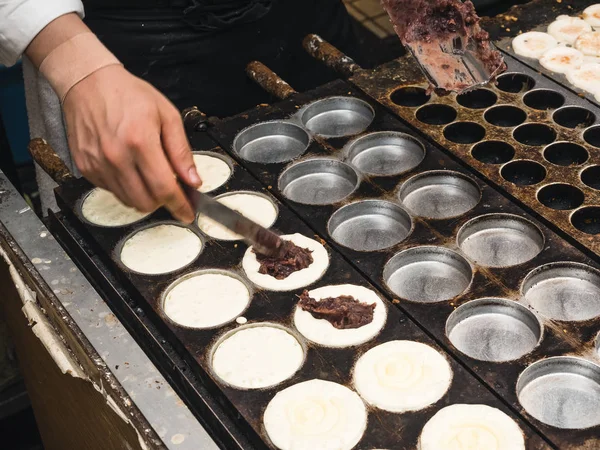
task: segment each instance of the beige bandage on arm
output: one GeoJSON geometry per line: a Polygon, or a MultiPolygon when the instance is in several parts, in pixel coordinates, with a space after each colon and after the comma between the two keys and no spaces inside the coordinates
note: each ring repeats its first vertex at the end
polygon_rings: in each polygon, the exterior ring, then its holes
{"type": "Polygon", "coordinates": [[[95,72],[105,67],[113,65],[122,65],[118,59],[105,47],[93,33],[86,32],[77,35],[59,45],[46,56],[40,65],[39,70],[48,80],[56,92],[62,105],[68,93],[75,85],[95,72]]]}

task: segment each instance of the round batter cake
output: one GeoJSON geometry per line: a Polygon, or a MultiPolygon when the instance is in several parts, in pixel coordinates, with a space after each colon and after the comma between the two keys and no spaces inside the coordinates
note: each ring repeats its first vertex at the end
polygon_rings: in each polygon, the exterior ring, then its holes
{"type": "Polygon", "coordinates": [[[216,156],[202,153],[203,154],[194,154],[193,159],[198,173],[202,181],[202,185],[199,189],[200,192],[206,193],[214,191],[226,183],[230,178],[232,171],[230,166],[222,159],[216,156]]]}
{"type": "Polygon", "coordinates": [[[351,450],[361,440],[367,425],[367,411],[364,404],[358,395],[346,387],[336,383],[318,379],[314,379],[291,386],[276,394],[267,407],[264,414],[264,424],[268,435],[274,445],[281,450],[351,450]]]}
{"type": "Polygon", "coordinates": [[[365,287],[353,285],[336,285],[323,287],[309,291],[309,296],[317,301],[326,298],[333,298],[343,296],[351,296],[360,302],[368,304],[376,304],[373,314],[373,321],[358,328],[350,329],[336,329],[328,320],[315,318],[311,313],[297,306],[294,313],[294,324],[300,333],[309,340],[320,345],[338,348],[359,345],[370,340],[378,334],[386,323],[387,315],[387,308],[379,296],[373,291],[365,287]]]}
{"type": "Polygon", "coordinates": [[[427,423],[423,429],[419,442],[419,450],[444,450],[448,449],[491,450],[525,450],[525,443],[522,431],[513,419],[498,409],[484,405],[456,404],[444,408],[437,412],[427,423]]]}
{"type": "Polygon", "coordinates": [[[516,54],[526,57],[538,59],[549,50],[556,47],[558,44],[557,40],[552,36],[546,33],[534,31],[521,34],[514,38],[512,42],[513,49],[516,54]]]}
{"type": "Polygon", "coordinates": [[[302,288],[311,284],[320,279],[326,271],[329,265],[329,256],[327,251],[321,243],[300,234],[283,235],[281,238],[292,242],[299,247],[308,249],[312,251],[311,255],[313,259],[313,263],[306,268],[292,273],[287,277],[283,279],[278,279],[268,274],[263,274],[259,273],[260,265],[254,252],[252,247],[248,248],[244,256],[242,263],[243,268],[248,278],[256,285],[264,289],[274,291],[290,291],[302,288]]]}
{"type": "Polygon", "coordinates": [[[421,343],[410,341],[390,341],[373,348],[360,357],[354,369],[354,384],[358,393],[369,404],[384,410],[398,413],[421,410],[441,399],[449,389],[452,379],[452,370],[446,358],[437,351],[429,346],[421,343]]]}
{"type": "Polygon", "coordinates": [[[244,311],[250,302],[250,293],[246,285],[240,280],[234,276],[226,273],[199,272],[185,277],[183,280],[175,282],[167,291],[163,307],[165,314],[174,322],[182,326],[201,329],[219,326],[234,320],[244,311]]]}
{"type": "MultiPolygon", "coordinates": [[[[267,228],[273,225],[277,218],[278,212],[277,208],[273,202],[264,196],[249,192],[235,192],[216,197],[217,201],[225,205],[262,226],[267,228]]],[[[197,222],[200,229],[206,234],[216,239],[229,241],[242,239],[242,236],[232,232],[215,221],[205,216],[200,215],[197,222]]]]}
{"type": "Polygon", "coordinates": [[[246,326],[234,332],[217,345],[212,357],[212,367],[216,375],[231,386],[242,389],[257,389],[273,386],[293,376],[302,365],[304,360],[304,352],[302,346],[292,334],[281,328],[265,324],[246,326]]]}
{"type": "Polygon", "coordinates": [[[84,218],[92,224],[107,227],[119,227],[129,225],[141,220],[151,214],[141,212],[122,203],[115,195],[108,191],[101,188],[95,188],[86,196],[82,204],[81,211],[84,218]]]}
{"type": "Polygon", "coordinates": [[[559,16],[555,21],[550,24],[547,31],[552,36],[560,43],[564,43],[569,45],[573,45],[579,36],[584,33],[592,31],[592,26],[585,21],[577,17],[559,16]]]}
{"type": "Polygon", "coordinates": [[[189,229],[178,225],[160,224],[137,232],[124,243],[120,253],[121,262],[128,268],[139,273],[152,275],[168,273],[182,268],[194,261],[201,251],[203,246],[201,239],[189,229]]]}

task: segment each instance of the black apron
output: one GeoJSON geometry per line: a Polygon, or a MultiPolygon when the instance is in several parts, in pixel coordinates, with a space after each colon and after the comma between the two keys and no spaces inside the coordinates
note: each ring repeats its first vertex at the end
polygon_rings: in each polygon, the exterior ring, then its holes
{"type": "Polygon", "coordinates": [[[317,33],[352,56],[357,48],[351,21],[341,0],[84,0],[87,24],[131,72],[153,84],[181,109],[190,106],[197,106],[209,115],[224,117],[235,114],[261,103],[270,102],[272,98],[246,77],[245,67],[249,61],[258,60],[266,64],[299,91],[310,89],[328,81],[336,76],[306,54],[302,46],[302,40],[307,33],[317,33]]]}

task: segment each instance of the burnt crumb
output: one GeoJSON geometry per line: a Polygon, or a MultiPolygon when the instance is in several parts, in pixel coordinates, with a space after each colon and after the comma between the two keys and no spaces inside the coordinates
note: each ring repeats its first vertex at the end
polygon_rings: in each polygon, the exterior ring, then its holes
{"type": "Polygon", "coordinates": [[[269,275],[279,280],[285,279],[293,273],[309,267],[313,262],[312,251],[307,249],[296,246],[292,241],[282,241],[282,246],[280,254],[284,256],[280,257],[269,257],[256,252],[253,250],[260,265],[259,273],[269,275]]]}
{"type": "Polygon", "coordinates": [[[316,319],[324,319],[331,323],[336,329],[355,329],[366,325],[372,322],[376,304],[367,304],[359,301],[350,296],[342,295],[344,296],[324,298],[318,301],[310,297],[308,291],[305,289],[299,298],[299,307],[308,312],[316,319]]]}

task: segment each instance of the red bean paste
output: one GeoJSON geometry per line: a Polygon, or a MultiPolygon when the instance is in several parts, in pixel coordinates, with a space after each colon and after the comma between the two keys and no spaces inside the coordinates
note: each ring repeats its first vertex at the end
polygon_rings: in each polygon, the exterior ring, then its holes
{"type": "Polygon", "coordinates": [[[324,319],[331,323],[336,329],[356,329],[373,322],[374,311],[376,304],[368,304],[358,301],[354,297],[345,295],[333,298],[331,297],[322,299],[318,301],[310,297],[306,289],[299,298],[299,307],[308,312],[316,319],[324,319]]]}
{"type": "Polygon", "coordinates": [[[274,257],[266,256],[259,253],[255,252],[257,260],[260,264],[259,273],[269,275],[279,280],[285,279],[293,273],[309,267],[313,262],[312,251],[308,249],[299,247],[290,241],[282,241],[282,247],[279,253],[281,256],[274,257]]]}

